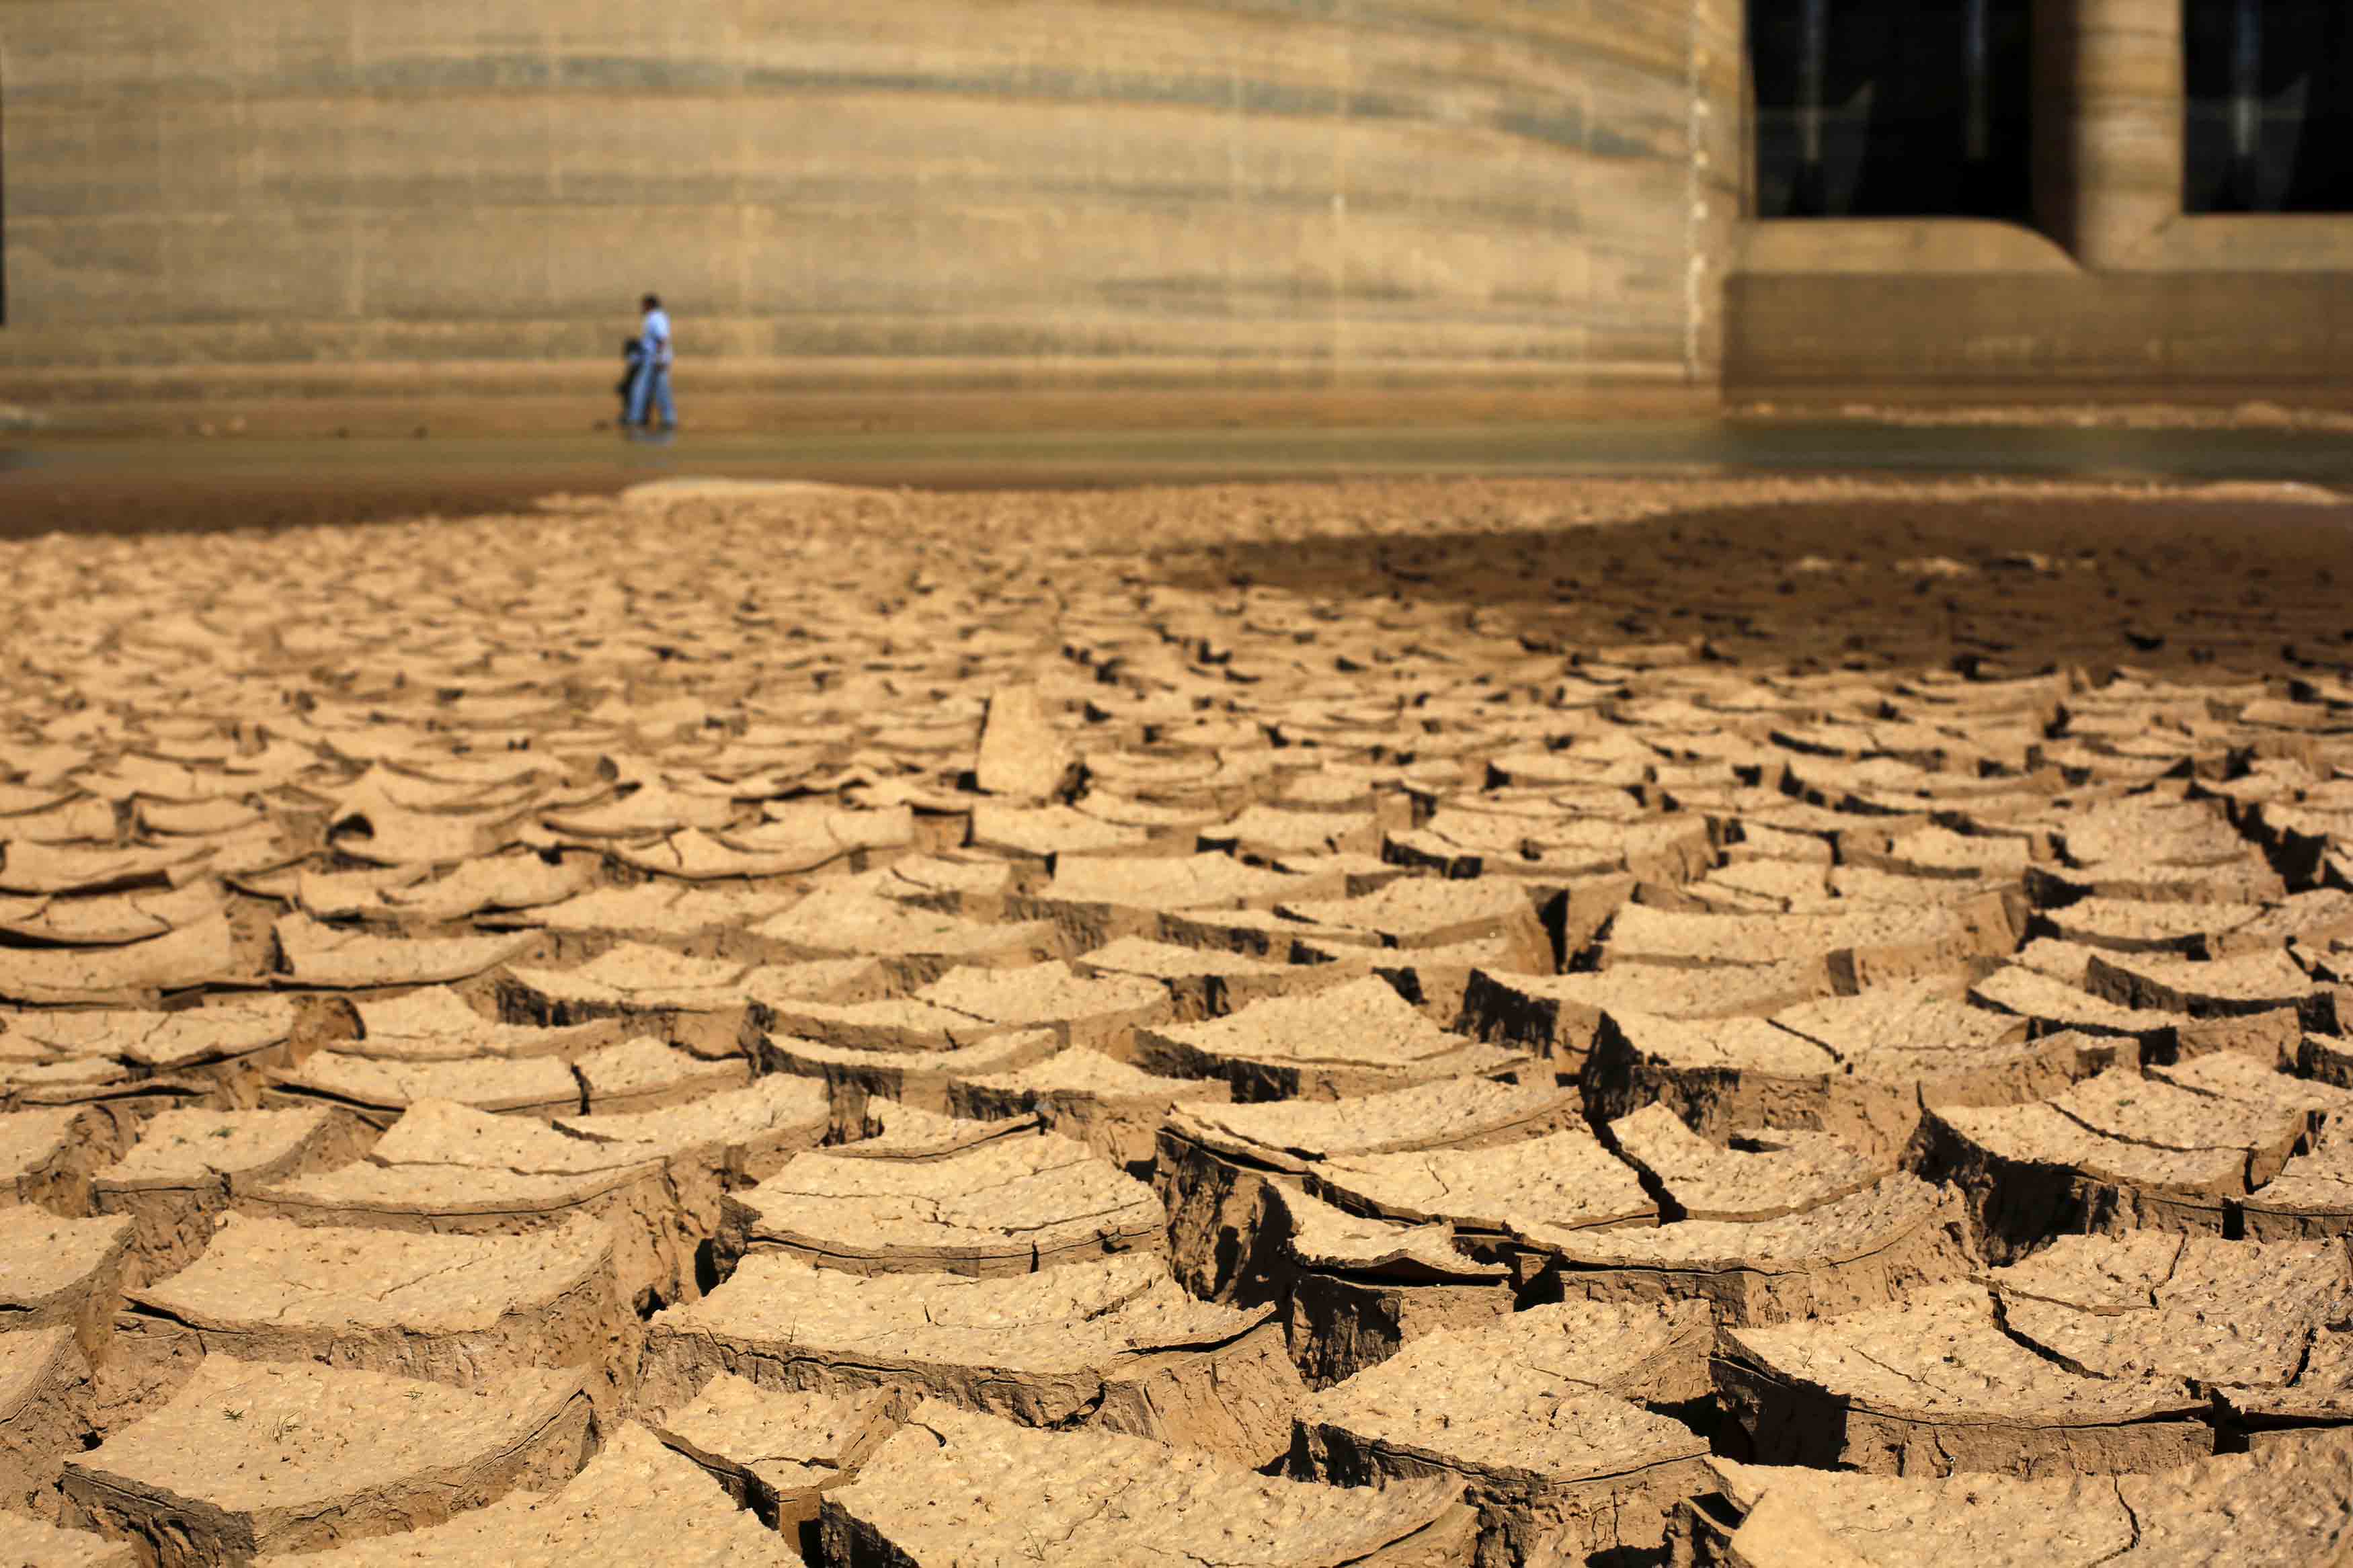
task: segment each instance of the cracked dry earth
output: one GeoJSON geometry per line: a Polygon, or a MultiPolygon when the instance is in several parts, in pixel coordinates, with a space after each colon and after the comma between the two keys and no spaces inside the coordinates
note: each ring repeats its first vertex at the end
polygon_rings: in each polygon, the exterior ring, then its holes
{"type": "Polygon", "coordinates": [[[2294,489],[1597,479],[958,496],[689,483],[459,522],[4,545],[14,594],[0,707],[0,1561],[39,1564],[382,1563],[1502,1565],[2327,1563],[2353,1552],[2353,507],[2294,489]]]}

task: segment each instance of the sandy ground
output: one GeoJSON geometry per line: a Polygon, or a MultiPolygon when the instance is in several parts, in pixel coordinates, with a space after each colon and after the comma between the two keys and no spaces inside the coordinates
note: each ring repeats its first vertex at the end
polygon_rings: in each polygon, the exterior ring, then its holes
{"type": "Polygon", "coordinates": [[[494,476],[180,499],[84,476],[64,488],[98,528],[0,543],[15,589],[0,743],[0,1557],[97,1563],[527,1561],[552,1550],[674,1563],[1623,1564],[2015,1562],[2334,1561],[2353,1537],[2353,501],[2310,484],[1857,479],[1476,479],[931,491],[580,470],[565,494],[494,476]]]}
{"type": "Polygon", "coordinates": [[[1413,405],[1329,409],[1323,423],[1272,418],[1216,421],[1204,407],[1166,424],[1138,426],[1140,416],[1173,411],[1147,399],[1110,400],[1066,414],[1063,425],[1034,425],[1055,407],[1008,406],[998,424],[968,408],[954,423],[914,424],[927,405],[894,410],[887,422],[846,422],[839,409],[733,433],[696,425],[671,442],[628,442],[608,429],[468,437],[434,429],[332,439],[223,434],[211,438],[100,438],[27,432],[0,440],[0,538],[54,531],[136,532],[311,525],[520,509],[547,492],[612,494],[633,484],[678,476],[790,477],[873,488],[963,491],[1442,477],[1570,478],[1635,474],[1678,477],[1857,474],[2136,479],[2180,485],[2258,479],[2353,491],[2353,455],[2317,413],[2253,421],[2196,409],[2056,409],[1883,410],[1865,419],[1835,413],[1664,416],[1631,399],[1552,417],[1546,411],[1446,408],[1451,417],[1402,427],[1393,422],[1413,405]]]}

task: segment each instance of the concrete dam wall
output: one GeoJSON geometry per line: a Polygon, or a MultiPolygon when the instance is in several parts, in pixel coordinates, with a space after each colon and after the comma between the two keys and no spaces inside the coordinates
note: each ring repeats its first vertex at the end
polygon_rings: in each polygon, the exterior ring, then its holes
{"type": "Polygon", "coordinates": [[[1739,162],[1739,9],[1733,0],[910,0],[853,7],[811,0],[0,0],[6,324],[0,331],[0,401],[158,397],[241,387],[296,395],[424,387],[548,388],[614,356],[642,289],[659,290],[677,316],[683,372],[707,390],[977,385],[1375,386],[1449,380],[1713,387],[1739,162]]]}

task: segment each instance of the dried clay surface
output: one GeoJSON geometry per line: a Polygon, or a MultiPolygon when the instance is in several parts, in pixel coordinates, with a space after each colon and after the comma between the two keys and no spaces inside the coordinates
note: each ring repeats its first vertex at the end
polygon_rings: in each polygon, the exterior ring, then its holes
{"type": "Polygon", "coordinates": [[[1050,1135],[996,1140],[953,1157],[919,1161],[837,1158],[819,1152],[802,1155],[740,1199],[743,1249],[784,1252],[825,1266],[865,1274],[913,1269],[982,1276],[1025,1273],[1081,1258],[1136,1250],[1158,1252],[1164,1245],[1164,1215],[1151,1190],[1069,1139],[1050,1135]]]}
{"type": "Polygon", "coordinates": [[[2064,1476],[2022,1481],[1973,1476],[1899,1478],[1714,1461],[1724,1512],[1695,1516],[1693,1531],[1701,1562],[1756,1568],[1811,1568],[1818,1563],[1889,1568],[1966,1561],[1996,1568],[2091,1568],[2100,1564],[2341,1563],[2353,1547],[2352,1444],[2343,1432],[2285,1435],[2250,1453],[2222,1455],[2143,1476],[2064,1476]]]}
{"type": "Polygon", "coordinates": [[[934,494],[679,478],[617,498],[553,496],[438,517],[120,540],[84,531],[0,542],[15,593],[0,721],[0,1560],[170,1566],[275,1561],[1410,1565],[2329,1561],[2344,1555],[2345,1434],[2353,1418],[2353,633],[2339,581],[2353,505],[2326,492],[2015,480],[1474,479],[934,494]]]}
{"type": "Polygon", "coordinates": [[[820,1526],[826,1561],[847,1563],[949,1561],[994,1564],[1032,1561],[1048,1540],[1057,1561],[1142,1566],[1170,1560],[1379,1568],[1419,1568],[1465,1561],[1475,1522],[1456,1485],[1441,1479],[1403,1481],[1384,1489],[1326,1487],[1256,1476],[1211,1459],[1113,1435],[1031,1433],[996,1419],[927,1401],[868,1461],[856,1482],[828,1496],[820,1526]]]}
{"type": "Polygon", "coordinates": [[[1290,1411],[1302,1388],[1271,1315],[1197,1302],[1180,1289],[1156,1257],[1077,1263],[1007,1279],[915,1274],[856,1275],[757,1251],[744,1258],[733,1278],[700,1301],[663,1312],[651,1322],[640,1399],[648,1408],[666,1408],[718,1371],[732,1372],[766,1388],[841,1394],[869,1387],[903,1388],[1042,1426],[1081,1426],[1142,1435],[1224,1456],[1254,1468],[1286,1447],[1290,1411]]]}

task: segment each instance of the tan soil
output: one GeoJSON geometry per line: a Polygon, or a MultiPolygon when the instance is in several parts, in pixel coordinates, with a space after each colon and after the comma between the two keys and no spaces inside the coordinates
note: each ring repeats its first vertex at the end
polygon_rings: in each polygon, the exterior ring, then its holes
{"type": "Polygon", "coordinates": [[[71,1221],[35,1209],[11,1211],[8,1224],[0,1226],[0,1311],[8,1329],[36,1329],[63,1324],[70,1328],[93,1363],[101,1355],[111,1320],[120,1304],[136,1232],[132,1221],[110,1216],[71,1221]]]}
{"type": "Polygon", "coordinates": [[[2223,1455],[2145,1476],[2005,1479],[1979,1475],[1897,1478],[1712,1462],[1733,1518],[1721,1522],[1702,1515],[1693,1533],[1705,1561],[1741,1564],[1747,1568],[1810,1568],[1822,1563],[1892,1568],[1965,1561],[1996,1568],[2089,1568],[2107,1563],[2341,1562],[2353,1531],[2344,1479],[2353,1468],[2353,1444],[2343,1432],[2294,1434],[2243,1454],[2223,1455]]]}
{"type": "MultiPolygon", "coordinates": [[[[0,741],[0,1248],[14,1256],[0,1441],[11,1507],[141,1535],[140,1557],[211,1561],[341,1544],[355,1557],[653,1558],[685,1535],[755,1562],[791,1549],[730,1503],[881,1561],[1027,1552],[1039,1519],[1078,1532],[1045,1558],[1113,1562],[1166,1535],[1210,1561],[1459,1564],[1651,1546],[1672,1514],[1691,1552],[1882,1549],[1696,1463],[1702,1450],[1881,1470],[1970,1469],[1989,1489],[2206,1458],[2182,1497],[2336,1495],[2308,1429],[2353,1424],[2344,1242],[2353,1232],[2353,708],[2339,499],[2040,482],[1591,479],[950,495],[682,484],[471,520],[123,543],[70,533],[7,547],[19,600],[0,741]],[[223,1379],[376,1373],[490,1387],[487,1448],[453,1418],[421,1467],[382,1412],[384,1472],[265,1517],[185,1467],[236,1462],[243,1415],[197,1412],[120,1487],[86,1469],[223,1379]],[[586,1410],[537,1449],[529,1368],[576,1367],[607,1452],[584,1473],[586,1410]],[[922,1394],[1016,1424],[899,1435],[887,1487],[860,1447],[922,1394]],[[1096,1508],[1122,1476],[1137,1502],[1114,1531],[1096,1508]],[[670,1446],[618,1422],[635,1390],[670,1446]],[[1445,1500],[1395,1513],[1433,1468],[1445,1500]]],[[[2078,1493],[2087,1540],[2103,1533],[2131,1478],[2078,1493]]],[[[2334,1551],[2328,1520],[2308,1508],[2277,1539],[2334,1551]]],[[[2013,1516],[2024,1541],[2068,1507],[2056,1494],[2013,1516]]]]}
{"type": "Polygon", "coordinates": [[[1657,1548],[1673,1507],[1703,1483],[1706,1443],[1679,1420],[1643,1409],[1617,1390],[1648,1392],[1699,1373],[1704,1315],[1539,1308],[1491,1328],[1432,1331],[1386,1361],[1309,1399],[1298,1414],[1297,1465],[1314,1478],[1348,1485],[1388,1485],[1421,1478],[1468,1482],[1465,1498],[1481,1511],[1481,1561],[1516,1563],[1657,1548]],[[1661,1363],[1680,1362],[1681,1379],[1661,1363]]]}
{"type": "Polygon", "coordinates": [[[1092,1049],[1062,1050],[1034,1067],[951,1079],[947,1089],[951,1109],[960,1116],[998,1119],[1035,1112],[1051,1131],[1076,1140],[1128,1173],[1150,1176],[1157,1129],[1170,1110],[1179,1104],[1223,1103],[1229,1098],[1230,1086],[1222,1081],[1159,1077],[1092,1049]]]}
{"type": "Polygon", "coordinates": [[[428,1100],[451,1100],[495,1112],[525,1114],[544,1120],[585,1110],[581,1080],[569,1063],[554,1057],[470,1057],[449,1060],[385,1061],[322,1049],[293,1069],[278,1074],[264,1103],[275,1106],[332,1105],[375,1126],[385,1126],[411,1106],[428,1100]]]}
{"type": "Polygon", "coordinates": [[[256,1103],[272,1071],[292,1065],[301,1027],[300,1007],[289,1000],[266,997],[241,997],[170,1012],[105,1008],[21,1016],[10,1031],[15,1037],[75,1055],[101,1054],[120,1063],[133,1079],[174,1079],[192,1084],[225,1104],[248,1107],[256,1103]]]}
{"type": "Polygon", "coordinates": [[[63,1106],[0,1113],[0,1173],[5,1173],[8,1184],[0,1190],[0,1205],[25,1204],[68,1215],[88,1212],[90,1173],[104,1165],[130,1142],[132,1128],[98,1111],[63,1106]]]}
{"type": "Polygon", "coordinates": [[[510,1022],[557,1026],[580,1026],[597,1020],[617,1020],[627,1034],[651,1034],[713,1058],[741,1054],[747,1012],[746,983],[754,966],[744,960],[692,957],[642,943],[623,942],[573,969],[548,971],[518,964],[508,967],[496,980],[500,1012],[510,1022]]]}
{"type": "MultiPolygon", "coordinates": [[[[1049,1030],[995,1031],[968,1045],[935,1049],[885,1045],[871,1047],[825,1042],[780,1034],[767,1037],[758,1049],[757,1063],[764,1071],[822,1081],[830,1098],[836,1121],[849,1121],[869,1098],[890,1099],[929,1112],[946,1113],[952,1106],[955,1084],[967,1078],[1016,1071],[1052,1060],[1063,1051],[1057,1037],[1049,1030]]],[[[903,1003],[877,1004],[869,1020],[882,1009],[912,1008],[921,1005],[903,1003]]]]}
{"type": "Polygon", "coordinates": [[[2207,1405],[2180,1377],[2137,1373],[2089,1376],[2038,1354],[2001,1330],[1996,1300],[1980,1285],[1957,1283],[1921,1290],[1898,1306],[1811,1321],[1726,1331],[1716,1367],[1719,1387],[1761,1460],[1840,1466],[1883,1475],[1984,1470],[2026,1477],[2072,1473],[2122,1473],[2160,1469],[2214,1450],[2207,1405]]]}
{"type": "Polygon", "coordinates": [[[1167,1020],[1173,1009],[1162,987],[1136,976],[1082,977],[1058,962],[1008,969],[958,968],[923,988],[914,999],[1008,1029],[1048,1029],[1065,1046],[1084,1047],[1124,1058],[1133,1054],[1134,1030],[1167,1020]]]}
{"type": "Polygon", "coordinates": [[[1577,1095],[1556,1083],[1520,1084],[1463,1077],[1379,1094],[1331,1100],[1278,1100],[1234,1106],[1192,1106],[1171,1110],[1159,1132],[1155,1182],[1167,1213],[1171,1263],[1189,1288],[1214,1300],[1273,1300],[1282,1293],[1269,1257],[1268,1186],[1285,1177],[1298,1178],[1323,1159],[1430,1149],[1478,1148],[1535,1137],[1581,1120],[1577,1095]]]}
{"type": "Polygon", "coordinates": [[[1075,1142],[1051,1135],[995,1141],[957,1155],[929,1161],[842,1159],[818,1152],[800,1155],[771,1178],[735,1199],[730,1212],[735,1251],[778,1251],[821,1266],[860,1273],[934,1271],[984,1278],[1020,1274],[1097,1257],[1136,1251],[1157,1253],[1165,1247],[1165,1216],[1149,1186],[1126,1176],[1075,1142]]]}
{"type": "Polygon", "coordinates": [[[786,1568],[803,1562],[796,1543],[733,1505],[695,1464],[634,1424],[622,1424],[575,1476],[535,1476],[495,1502],[412,1531],[315,1551],[268,1555],[258,1561],[281,1568],[390,1568],[424,1562],[461,1565],[558,1568],[563,1564],[599,1561],[649,1563],[690,1560],[699,1568],[786,1568]]]}
{"type": "Polygon", "coordinates": [[[770,1042],[784,1037],[858,1051],[933,1053],[959,1049],[1013,1031],[1014,1026],[997,1024],[963,1012],[903,995],[848,1005],[769,994],[751,1016],[754,1027],[770,1042]]]}
{"type": "Polygon", "coordinates": [[[649,1037],[642,1037],[586,1051],[572,1063],[574,1071],[585,1088],[587,1115],[612,1115],[639,1113],[690,1105],[716,1093],[748,1087],[753,1064],[740,1058],[712,1062],[649,1037]]]}
{"type": "Polygon", "coordinates": [[[127,1005],[149,1005],[162,994],[237,978],[230,925],[226,915],[216,914],[162,936],[119,945],[12,951],[0,972],[0,998],[16,1002],[67,1005],[110,1004],[127,1005]]]}
{"type": "Polygon", "coordinates": [[[1557,1232],[1534,1229],[1514,1237],[1516,1268],[1538,1289],[1568,1299],[1609,1302],[1705,1301],[1724,1324],[1783,1322],[1900,1301],[1920,1288],[1966,1276],[1978,1262],[1963,1209],[1957,1197],[1899,1174],[1871,1189],[1806,1212],[1755,1224],[1691,1220],[1658,1226],[1557,1232]]]}
{"type": "Polygon", "coordinates": [[[110,1542],[83,1531],[69,1531],[14,1512],[0,1512],[0,1556],[50,1568],[138,1568],[142,1558],[128,1542],[110,1542]]]}
{"type": "Polygon", "coordinates": [[[1501,1264],[1477,1261],[1458,1247],[1451,1224],[1407,1225],[1349,1213],[1286,1185],[1270,1184],[1265,1193],[1266,1226],[1281,1248],[1271,1270],[1282,1282],[1281,1298],[1287,1347],[1308,1386],[1322,1388],[1388,1359],[1409,1342],[1439,1329],[1482,1325],[1514,1310],[1510,1268],[1501,1264]]]}
{"type": "Polygon", "coordinates": [[[1465,1560],[1476,1525],[1456,1482],[1412,1479],[1384,1489],[1321,1487],[1259,1477],[1212,1458],[1110,1435],[1026,1433],[992,1418],[927,1402],[868,1460],[857,1481],[825,1499],[821,1538],[828,1561],[1018,1560],[1040,1539],[1051,1540],[1062,1560],[1139,1568],[1175,1553],[1206,1563],[1264,1563],[1272,1568],[1431,1568],[1465,1560]]]}
{"type": "Polygon", "coordinates": [[[641,1397],[648,1410],[670,1409],[719,1370],[779,1391],[845,1394],[873,1387],[901,1387],[1039,1426],[1078,1426],[1160,1438],[1256,1468],[1284,1451],[1290,1411],[1301,1387],[1270,1316],[1196,1302],[1180,1290],[1157,1258],[1132,1256],[994,1280],[914,1273],[867,1277],[812,1267],[783,1255],[752,1253],[730,1279],[700,1301],[657,1315],[650,1327],[641,1397]]]}
{"type": "Polygon", "coordinates": [[[2031,1258],[1989,1274],[2006,1332],[2070,1370],[2108,1378],[2157,1374],[2180,1376],[2196,1384],[2256,1389],[2284,1389],[2304,1373],[2316,1336],[2353,1305],[2353,1278],[2341,1247],[2311,1241],[2235,1246],[2212,1237],[2141,1232],[2124,1238],[2063,1237],[2031,1258]]]}
{"type": "Polygon", "coordinates": [[[1082,857],[1057,863],[1050,878],[1026,901],[1091,949],[1124,936],[1144,935],[1155,928],[1160,915],[1176,911],[1226,910],[1274,910],[1290,900],[1336,892],[1340,879],[1300,876],[1245,863],[1223,852],[1146,858],[1082,857]]]}
{"type": "Polygon", "coordinates": [[[1307,1176],[1310,1191],[1341,1207],[1415,1225],[1444,1219],[1464,1237],[1656,1225],[1659,1211],[1636,1173],[1584,1129],[1567,1129],[1532,1139],[1474,1149],[1421,1150],[1339,1157],[1319,1163],[1307,1176]]]}
{"type": "Polygon", "coordinates": [[[427,986],[386,998],[363,998],[353,1005],[356,1036],[333,1042],[340,1053],[389,1061],[414,1062],[459,1060],[480,1057],[576,1057],[583,1051],[620,1038],[622,1031],[619,1019],[596,1021],[563,1028],[543,1029],[495,1021],[476,1011],[456,992],[445,986],[427,986]]]}
{"type": "Polygon", "coordinates": [[[28,1327],[0,1335],[0,1500],[9,1511],[0,1514],[0,1528],[19,1510],[47,1521],[60,1511],[57,1487],[65,1459],[82,1450],[92,1433],[95,1412],[90,1357],[71,1323],[43,1328],[28,1327]]]}
{"type": "Polygon", "coordinates": [[[797,889],[762,890],[723,885],[712,888],[651,879],[626,887],[596,887],[556,903],[512,913],[492,912],[477,918],[485,928],[528,931],[533,939],[523,958],[531,967],[571,965],[592,960],[622,944],[661,945],[688,957],[727,958],[749,962],[762,950],[749,931],[763,920],[788,909],[803,896],[797,889]]]}
{"type": "Polygon", "coordinates": [[[1926,1118],[1924,1165],[1963,1191],[1989,1256],[2013,1258],[2054,1233],[2109,1234],[2140,1226],[2221,1236],[2236,1226],[2261,1235],[2333,1234],[2327,1174],[2337,1156],[2302,1153],[2330,1116],[2346,1106],[2330,1086],[2295,1079],[2243,1054],[2224,1050],[2140,1074],[2116,1067],[2076,1083],[2047,1100],[1996,1110],[1937,1106],[1926,1118]]]}
{"type": "Polygon", "coordinates": [[[1225,1018],[1203,1023],[1138,1028],[1134,1037],[1138,1064],[1169,1076],[1221,1078],[1230,1084],[1236,1100],[1335,1099],[1450,1079],[1501,1072],[1525,1059],[1519,1053],[1456,1036],[1431,1022],[1385,981],[1368,976],[1302,997],[1263,1000],[1225,1018]]]}
{"type": "Polygon", "coordinates": [[[619,1299],[614,1274],[612,1236],[602,1226],[584,1223],[514,1237],[425,1236],[389,1230],[301,1226],[230,1215],[201,1259],[169,1279],[130,1293],[131,1310],[158,1321],[158,1336],[189,1335],[206,1358],[318,1363],[471,1386],[519,1368],[565,1366],[581,1369],[597,1393],[633,1382],[640,1327],[619,1299]]]}
{"type": "Polygon", "coordinates": [[[691,1166],[729,1186],[763,1180],[795,1155],[824,1140],[829,1125],[829,1107],[816,1085],[796,1079],[766,1078],[741,1089],[699,1094],[679,1104],[641,1110],[605,1110],[555,1119],[554,1125],[564,1132],[623,1152],[640,1144],[678,1166],[691,1166]]]}
{"type": "Polygon", "coordinates": [[[188,1109],[164,1111],[142,1127],[137,1142],[121,1160],[91,1175],[91,1204],[96,1214],[129,1215],[132,1223],[132,1257],[125,1279],[133,1288],[175,1271],[204,1250],[221,1215],[241,1197],[301,1173],[334,1169],[357,1157],[375,1139],[365,1124],[324,1108],[227,1111],[188,1109]]]}
{"type": "Polygon", "coordinates": [[[401,939],[338,931],[298,914],[280,919],[275,931],[282,973],[292,984],[307,987],[353,988],[425,984],[462,979],[482,973],[522,951],[523,940],[509,936],[401,939]]]}
{"type": "Polygon", "coordinates": [[[662,1442],[709,1471],[738,1507],[748,1508],[771,1528],[790,1531],[817,1519],[821,1494],[853,1480],[866,1458],[902,1424],[912,1401],[897,1392],[877,1391],[845,1397],[766,1391],[732,1373],[715,1374],[690,1405],[667,1415],[653,1430],[662,1442]]]}
{"type": "Polygon", "coordinates": [[[1807,1210],[1862,1190],[1886,1173],[1834,1137],[1822,1133],[1756,1131],[1735,1135],[1726,1145],[1716,1145],[1698,1136],[1663,1104],[1655,1103],[1608,1125],[1613,1150],[1651,1180],[1671,1205],[1665,1218],[1757,1222],[1807,1210]]]}
{"type": "MultiPolygon", "coordinates": [[[[803,900],[748,928],[760,953],[777,962],[863,959],[877,964],[896,989],[919,986],[961,965],[1013,965],[1049,956],[1060,945],[1046,922],[980,920],[886,897],[852,886],[818,889],[803,900]]],[[[810,999],[849,1002],[867,998],[854,994],[808,992],[810,999]]]]}
{"type": "Polygon", "coordinates": [[[1697,968],[1678,964],[1618,963],[1606,970],[1545,976],[1476,970],[1469,979],[1463,1004],[1463,1025],[1484,1040],[1526,1043],[1558,1063],[1563,1073],[1579,1073],[1594,1050],[1605,1014],[1637,1014],[1684,1021],[1742,1017],[1758,1018],[1834,993],[1831,976],[1823,963],[1791,959],[1757,964],[1697,968]]]}
{"type": "Polygon", "coordinates": [[[469,1391],[376,1373],[293,1363],[248,1363],[209,1356],[171,1403],[67,1465],[68,1509],[104,1534],[139,1542],[163,1564],[180,1565],[239,1560],[271,1552],[315,1552],[340,1542],[433,1524],[521,1488],[541,1490],[573,1476],[587,1454],[589,1411],[578,1372],[523,1372],[469,1391]]]}

